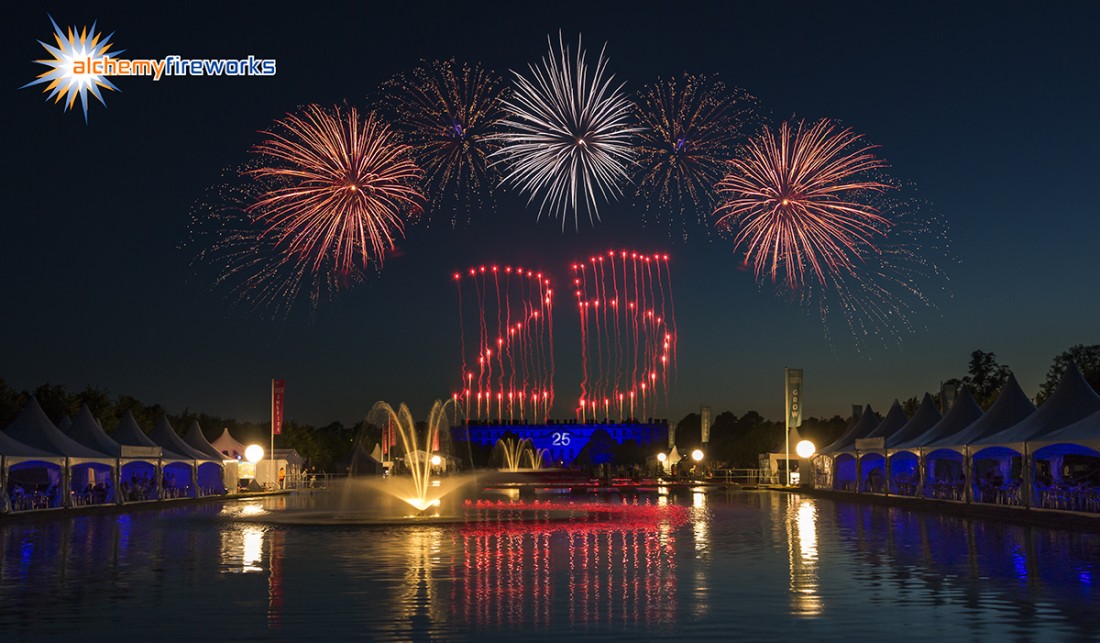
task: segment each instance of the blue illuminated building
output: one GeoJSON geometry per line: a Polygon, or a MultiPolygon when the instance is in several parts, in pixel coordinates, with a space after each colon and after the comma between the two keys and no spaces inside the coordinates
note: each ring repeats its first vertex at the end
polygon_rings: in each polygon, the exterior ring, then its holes
{"type": "Polygon", "coordinates": [[[579,422],[575,420],[549,420],[545,423],[527,423],[518,421],[472,420],[468,424],[452,428],[455,441],[467,441],[466,431],[468,427],[469,442],[490,448],[508,433],[530,441],[535,449],[546,449],[546,461],[567,466],[573,464],[579,454],[598,432],[602,430],[616,443],[621,445],[630,440],[634,440],[645,453],[655,452],[666,447],[668,441],[669,425],[666,419],[651,418],[646,421],[629,421],[618,423],[610,421],[596,422],[579,422]]]}

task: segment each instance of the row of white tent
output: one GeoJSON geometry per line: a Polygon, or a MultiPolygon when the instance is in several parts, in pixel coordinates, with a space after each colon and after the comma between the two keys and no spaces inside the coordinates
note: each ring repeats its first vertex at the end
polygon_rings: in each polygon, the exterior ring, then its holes
{"type": "Polygon", "coordinates": [[[205,438],[198,423],[194,422],[184,436],[178,435],[164,416],[147,435],[128,410],[113,433],[109,436],[85,404],[71,421],[66,418],[60,427],[51,422],[33,396],[14,421],[0,433],[0,512],[90,504],[121,504],[126,502],[224,494],[237,486],[237,463],[245,448],[226,431],[213,444],[205,438]]]}
{"type": "Polygon", "coordinates": [[[941,415],[928,393],[912,417],[906,416],[897,400],[882,419],[868,406],[837,440],[821,449],[814,458],[815,486],[859,493],[878,493],[969,502],[983,502],[1028,507],[1100,512],[1100,398],[1076,366],[1070,365],[1048,400],[1036,409],[1011,375],[991,407],[984,413],[965,387],[945,415],[941,415]],[[1075,465],[1067,469],[1067,456],[1075,465]]]}

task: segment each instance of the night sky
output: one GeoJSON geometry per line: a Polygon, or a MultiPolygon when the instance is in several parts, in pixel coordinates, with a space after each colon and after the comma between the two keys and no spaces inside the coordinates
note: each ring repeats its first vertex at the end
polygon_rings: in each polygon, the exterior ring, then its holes
{"type": "MultiPolygon", "coordinates": [[[[1034,395],[1054,356],[1071,345],[1099,343],[1096,257],[1100,228],[1095,197],[1100,143],[1100,55],[1096,46],[1100,6],[1084,2],[986,6],[978,3],[669,3],[664,5],[584,3],[301,3],[275,10],[264,3],[145,3],[131,7],[82,3],[21,3],[8,11],[4,74],[7,153],[0,267],[5,292],[0,377],[21,390],[49,381],[78,391],[89,384],[166,405],[245,419],[267,418],[270,377],[287,379],[287,416],[309,423],[356,422],[377,400],[406,401],[420,417],[432,399],[450,396],[460,372],[454,270],[495,261],[542,268],[564,286],[570,262],[610,248],[670,253],[679,339],[679,375],[664,417],[677,418],[701,405],[782,418],[784,366],[804,368],[806,415],[832,415],[869,401],[877,410],[964,374],[971,350],[991,351],[1014,370],[1026,392],[1034,395]],[[306,103],[367,105],[380,82],[427,59],[457,57],[505,73],[538,60],[559,28],[571,42],[580,32],[591,49],[606,43],[611,71],[631,89],[680,72],[711,73],[758,96],[774,119],[833,117],[867,136],[898,179],[913,184],[950,227],[949,290],[929,293],[939,306],[914,317],[916,331],[887,349],[872,343],[859,352],[842,336],[828,348],[818,317],[758,286],[723,237],[672,239],[664,225],[645,224],[630,199],[601,209],[602,222],[575,231],[524,206],[525,199],[500,191],[495,213],[475,213],[470,227],[414,226],[381,273],[320,308],[311,323],[300,313],[284,321],[240,311],[193,270],[187,232],[192,210],[225,169],[241,163],[272,121],[306,103]],[[47,102],[39,87],[18,89],[42,71],[40,41],[52,38],[48,12],[61,26],[98,24],[129,57],[276,58],[279,72],[272,78],[115,78],[121,91],[89,106],[89,121],[47,102]]],[[[580,379],[577,315],[565,293],[555,303],[557,416],[567,416],[580,379]]]]}

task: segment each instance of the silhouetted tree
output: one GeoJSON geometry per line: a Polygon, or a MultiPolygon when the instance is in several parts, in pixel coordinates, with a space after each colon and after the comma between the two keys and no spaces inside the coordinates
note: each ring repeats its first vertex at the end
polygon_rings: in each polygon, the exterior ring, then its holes
{"type": "Polygon", "coordinates": [[[1036,403],[1041,404],[1051,395],[1064,374],[1066,369],[1070,363],[1075,364],[1095,391],[1100,392],[1100,345],[1075,345],[1055,357],[1045,379],[1036,397],[1036,403]]]}
{"type": "Polygon", "coordinates": [[[963,378],[963,382],[967,385],[972,395],[983,409],[987,409],[995,400],[997,395],[1007,380],[1011,372],[1008,366],[999,364],[994,353],[977,350],[972,352],[967,376],[963,378]]]}

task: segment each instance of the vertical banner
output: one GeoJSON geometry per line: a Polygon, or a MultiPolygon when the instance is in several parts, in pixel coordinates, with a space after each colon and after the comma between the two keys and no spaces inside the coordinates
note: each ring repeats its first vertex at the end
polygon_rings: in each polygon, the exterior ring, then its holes
{"type": "Polygon", "coordinates": [[[786,370],[786,389],[787,427],[800,427],[802,420],[802,401],[801,403],[803,380],[803,369],[793,369],[787,368],[786,370]]]}
{"type": "Polygon", "coordinates": [[[709,444],[710,439],[711,417],[711,407],[707,406],[700,406],[701,430],[701,440],[704,445],[709,444]]]}
{"type": "Polygon", "coordinates": [[[669,422],[668,441],[668,447],[670,450],[675,447],[676,432],[677,428],[677,423],[673,422],[669,422]]]}
{"type": "Polygon", "coordinates": [[[272,379],[272,429],[273,435],[280,435],[282,429],[284,414],[285,380],[272,379]]]}

